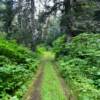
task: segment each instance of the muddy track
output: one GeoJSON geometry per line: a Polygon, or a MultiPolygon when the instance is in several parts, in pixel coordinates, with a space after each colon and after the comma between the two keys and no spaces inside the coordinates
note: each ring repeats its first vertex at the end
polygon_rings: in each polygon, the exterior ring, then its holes
{"type": "Polygon", "coordinates": [[[37,73],[36,78],[33,82],[28,91],[29,91],[26,95],[23,100],[41,100],[41,95],[40,90],[43,76],[43,71],[44,67],[41,67],[37,73]]]}
{"type": "Polygon", "coordinates": [[[36,82],[35,80],[34,87],[35,87],[30,100],[41,100],[41,95],[40,90],[42,81],[43,73],[43,68],[42,66],[41,71],[38,76],[36,82]]]}

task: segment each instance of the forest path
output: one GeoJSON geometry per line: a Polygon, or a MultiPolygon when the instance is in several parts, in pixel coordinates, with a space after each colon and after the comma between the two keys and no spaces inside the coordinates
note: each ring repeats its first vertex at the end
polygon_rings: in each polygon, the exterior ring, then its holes
{"type": "Polygon", "coordinates": [[[33,89],[30,94],[32,94],[28,97],[24,99],[26,100],[75,100],[75,99],[71,97],[70,99],[70,93],[64,81],[60,76],[58,73],[58,70],[57,72],[55,65],[56,67],[54,60],[54,54],[50,52],[44,52],[41,58],[41,62],[39,66],[40,68],[37,76],[35,82],[34,80],[34,85],[33,83],[31,90],[33,87],[33,89]]]}

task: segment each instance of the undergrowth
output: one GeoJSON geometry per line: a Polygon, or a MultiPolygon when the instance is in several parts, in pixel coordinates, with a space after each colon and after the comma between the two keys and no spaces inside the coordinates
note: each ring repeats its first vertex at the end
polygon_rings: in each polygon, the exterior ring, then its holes
{"type": "Polygon", "coordinates": [[[62,76],[69,84],[72,88],[74,92],[77,96],[78,100],[100,100],[100,34],[89,34],[83,33],[78,36],[74,37],[70,43],[66,43],[63,37],[58,39],[54,41],[53,46],[54,44],[54,52],[55,52],[57,56],[56,59],[58,59],[59,69],[62,76]],[[56,47],[57,46],[59,47],[56,47]]]}
{"type": "Polygon", "coordinates": [[[27,89],[28,85],[27,82],[32,79],[33,76],[37,68],[38,60],[35,53],[34,53],[30,50],[22,46],[17,44],[14,41],[10,42],[12,41],[7,41],[3,39],[0,39],[0,100],[20,100],[27,89]]]}

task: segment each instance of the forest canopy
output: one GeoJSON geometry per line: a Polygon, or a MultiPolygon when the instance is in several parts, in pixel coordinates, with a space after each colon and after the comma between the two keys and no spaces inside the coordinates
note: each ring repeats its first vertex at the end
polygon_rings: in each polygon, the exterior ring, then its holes
{"type": "Polygon", "coordinates": [[[0,31],[6,33],[6,36],[4,36],[8,39],[14,39],[19,43],[21,43],[29,47],[33,47],[31,46],[41,42],[42,41],[50,43],[50,41],[52,41],[62,33],[66,33],[69,37],[79,35],[77,34],[85,32],[90,33],[99,33],[100,31],[100,9],[99,4],[100,6],[100,1],[98,0],[1,0],[0,3],[0,31]]]}

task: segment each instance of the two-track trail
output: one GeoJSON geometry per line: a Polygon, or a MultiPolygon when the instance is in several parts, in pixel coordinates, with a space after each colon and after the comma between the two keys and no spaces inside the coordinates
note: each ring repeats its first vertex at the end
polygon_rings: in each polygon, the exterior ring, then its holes
{"type": "Polygon", "coordinates": [[[70,93],[64,81],[60,76],[56,70],[55,64],[53,60],[54,60],[54,55],[50,52],[44,52],[42,57],[41,62],[39,66],[40,67],[38,72],[36,76],[36,78],[33,83],[33,84],[29,90],[29,91],[28,95],[23,99],[25,100],[76,100],[71,96],[70,98],[70,93]]]}

